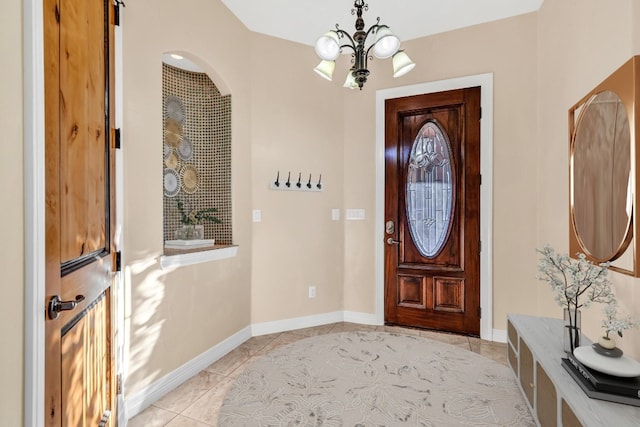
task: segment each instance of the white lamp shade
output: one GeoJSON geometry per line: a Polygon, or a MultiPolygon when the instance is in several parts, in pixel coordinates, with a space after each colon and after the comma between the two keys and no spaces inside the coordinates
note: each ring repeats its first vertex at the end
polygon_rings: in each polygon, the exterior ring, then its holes
{"type": "Polygon", "coordinates": [[[351,89],[354,89],[358,87],[358,85],[355,80],[355,77],[352,70],[349,70],[344,84],[343,87],[351,89]]]}
{"type": "Polygon", "coordinates": [[[339,37],[335,31],[329,31],[322,36],[317,39],[315,46],[315,52],[321,59],[331,61],[337,59],[340,54],[340,50],[339,37]]]}
{"type": "Polygon", "coordinates": [[[398,37],[393,34],[388,27],[379,28],[376,32],[376,41],[373,47],[373,52],[374,56],[380,59],[388,58],[395,54],[398,50],[400,45],[400,41],[398,37]]]}
{"type": "Polygon", "coordinates": [[[335,68],[335,61],[322,60],[318,66],[314,68],[315,72],[322,77],[330,81],[332,80],[332,76],[335,68]]]}
{"type": "Polygon", "coordinates": [[[393,77],[396,78],[401,76],[407,73],[412,70],[416,65],[402,49],[393,55],[393,77]]]}

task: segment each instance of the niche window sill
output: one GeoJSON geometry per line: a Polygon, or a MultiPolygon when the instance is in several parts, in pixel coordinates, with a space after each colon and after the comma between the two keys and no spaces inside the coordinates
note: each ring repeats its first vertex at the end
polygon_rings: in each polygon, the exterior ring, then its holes
{"type": "Polygon", "coordinates": [[[165,249],[165,253],[160,258],[160,265],[162,270],[174,268],[230,258],[237,256],[238,245],[216,245],[209,248],[185,249],[165,249]]]}

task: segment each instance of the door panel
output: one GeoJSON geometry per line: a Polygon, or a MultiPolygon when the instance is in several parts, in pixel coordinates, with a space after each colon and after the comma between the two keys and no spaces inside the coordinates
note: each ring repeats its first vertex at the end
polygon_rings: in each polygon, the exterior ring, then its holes
{"type": "Polygon", "coordinates": [[[63,331],[61,347],[61,368],[62,390],[68,391],[62,397],[63,425],[72,426],[97,426],[110,408],[104,405],[108,403],[108,379],[110,375],[110,360],[106,357],[110,354],[105,347],[109,343],[106,317],[108,313],[108,297],[104,294],[74,320],[68,331],[63,331]]]}
{"type": "Polygon", "coordinates": [[[45,132],[46,204],[46,300],[42,302],[48,314],[45,324],[45,417],[47,426],[113,426],[116,384],[113,380],[114,360],[111,289],[115,278],[113,263],[113,232],[115,228],[115,201],[113,121],[113,4],[111,0],[44,0],[45,132]],[[58,296],[63,304],[51,306],[53,296],[58,296]]]}
{"type": "Polygon", "coordinates": [[[430,94],[386,100],[385,167],[385,231],[385,321],[389,323],[478,335],[480,327],[479,316],[480,286],[479,280],[480,144],[480,88],[470,88],[430,94]]]}
{"type": "Polygon", "coordinates": [[[104,249],[106,244],[105,233],[105,210],[106,206],[104,148],[105,132],[105,78],[104,3],[100,0],[85,1],[71,0],[60,0],[59,11],[61,19],[59,40],[60,51],[64,53],[60,62],[60,97],[60,163],[62,196],[61,200],[61,256],[64,263],[104,249]],[[88,27],[87,22],[98,23],[88,27]]]}

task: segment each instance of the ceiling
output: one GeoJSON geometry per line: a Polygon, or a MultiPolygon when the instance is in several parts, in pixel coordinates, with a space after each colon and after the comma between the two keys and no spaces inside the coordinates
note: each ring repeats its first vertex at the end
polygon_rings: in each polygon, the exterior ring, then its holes
{"type": "MultiPolygon", "coordinates": [[[[366,28],[375,23],[377,16],[381,18],[380,24],[388,25],[401,40],[405,41],[447,31],[531,12],[538,10],[544,0],[365,0],[369,5],[369,9],[363,13],[366,28]]],[[[318,37],[339,24],[341,28],[351,33],[355,31],[354,27],[355,17],[351,15],[354,0],[221,0],[250,30],[256,32],[312,46],[318,37]]]]}

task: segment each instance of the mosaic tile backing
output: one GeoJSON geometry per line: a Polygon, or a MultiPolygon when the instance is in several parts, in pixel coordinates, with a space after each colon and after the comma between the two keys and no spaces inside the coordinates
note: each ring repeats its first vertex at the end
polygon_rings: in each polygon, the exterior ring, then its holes
{"type": "Polygon", "coordinates": [[[205,239],[215,239],[217,244],[232,244],[231,165],[231,95],[223,96],[205,73],[191,72],[163,64],[163,138],[162,147],[164,152],[162,169],[172,168],[180,176],[186,173],[186,178],[174,197],[168,197],[166,190],[164,197],[164,240],[174,239],[175,231],[181,226],[180,215],[177,205],[177,200],[181,200],[188,211],[215,207],[218,211],[215,215],[222,223],[205,222],[205,239]],[[200,179],[195,179],[194,167],[200,179]]]}

